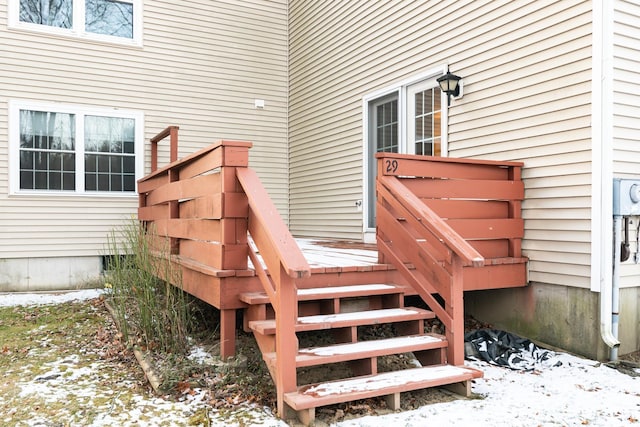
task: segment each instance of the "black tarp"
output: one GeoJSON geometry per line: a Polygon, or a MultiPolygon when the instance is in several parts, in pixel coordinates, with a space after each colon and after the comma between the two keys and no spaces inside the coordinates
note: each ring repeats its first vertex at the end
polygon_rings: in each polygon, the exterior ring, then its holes
{"type": "Polygon", "coordinates": [[[465,358],[472,360],[481,360],[496,365],[508,367],[515,370],[533,370],[541,367],[558,366],[562,363],[554,360],[554,352],[541,348],[530,340],[505,331],[490,329],[479,329],[465,334],[465,358]]]}

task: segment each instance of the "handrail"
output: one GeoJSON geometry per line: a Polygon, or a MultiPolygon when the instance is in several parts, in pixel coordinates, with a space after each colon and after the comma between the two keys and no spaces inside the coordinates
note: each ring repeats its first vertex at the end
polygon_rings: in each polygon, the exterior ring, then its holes
{"type": "Polygon", "coordinates": [[[448,363],[459,365],[464,364],[464,347],[463,266],[483,267],[485,258],[414,194],[395,176],[378,175],[378,248],[398,270],[405,279],[418,293],[445,326],[445,335],[448,341],[447,356],[448,363]],[[400,247],[404,245],[405,254],[414,265],[415,271],[410,269],[391,246],[394,239],[398,240],[400,247]],[[427,245],[433,248],[444,247],[443,260],[426,251],[422,245],[427,245]],[[433,296],[435,291],[444,299],[443,307],[433,296]],[[389,209],[404,217],[398,219],[389,209]],[[403,224],[410,225],[412,231],[407,230],[403,224]]]}
{"type": "Polygon", "coordinates": [[[257,175],[251,168],[236,168],[236,176],[247,197],[249,207],[248,230],[268,270],[268,275],[260,263],[257,255],[249,244],[249,256],[253,263],[260,281],[268,295],[275,312],[277,333],[275,337],[276,362],[275,377],[278,412],[282,418],[286,415],[284,395],[297,390],[296,369],[296,356],[298,349],[298,342],[295,328],[298,318],[298,307],[296,279],[311,276],[311,269],[257,175]]]}
{"type": "Polygon", "coordinates": [[[150,139],[151,145],[151,172],[156,171],[158,167],[158,143],[164,139],[168,136],[170,137],[170,162],[176,161],[178,157],[178,134],[179,126],[169,126],[150,139]]]}
{"type": "Polygon", "coordinates": [[[281,218],[276,208],[256,173],[251,168],[237,168],[236,175],[248,199],[250,211],[250,232],[258,248],[262,251],[273,250],[272,256],[266,256],[263,252],[263,258],[268,269],[273,272],[278,271],[281,265],[290,278],[302,278],[310,276],[311,269],[288,228],[281,218]]]}
{"type": "Polygon", "coordinates": [[[476,267],[480,267],[484,266],[484,257],[455,231],[441,218],[428,207],[414,194],[396,178],[392,176],[379,176],[378,179],[380,184],[384,186],[397,199],[406,201],[403,205],[426,229],[440,240],[447,247],[457,254],[462,260],[464,265],[470,265],[476,267]]]}

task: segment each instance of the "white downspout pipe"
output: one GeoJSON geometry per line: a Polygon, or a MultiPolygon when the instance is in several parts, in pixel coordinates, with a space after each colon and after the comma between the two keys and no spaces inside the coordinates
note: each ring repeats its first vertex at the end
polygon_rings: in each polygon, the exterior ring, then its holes
{"type": "Polygon", "coordinates": [[[601,311],[600,315],[601,325],[601,334],[604,342],[611,348],[610,353],[610,359],[614,362],[617,358],[617,350],[620,345],[618,337],[619,287],[621,246],[622,220],[622,216],[614,215],[613,219],[614,223],[614,255],[613,264],[612,285],[610,291],[606,286],[602,288],[600,293],[601,303],[601,311]]]}
{"type": "MultiPolygon", "coordinates": [[[[593,8],[592,111],[592,175],[593,180],[592,207],[592,276],[591,290],[600,293],[600,332],[602,340],[610,348],[618,347],[620,343],[613,333],[613,281],[612,267],[619,258],[621,225],[612,228],[612,186],[613,174],[612,165],[611,134],[612,120],[611,113],[613,105],[612,93],[613,87],[613,53],[613,13],[611,5],[601,2],[592,2],[593,8]],[[614,239],[610,239],[610,233],[613,228],[614,239]],[[615,239],[613,251],[610,244],[615,239]],[[614,260],[610,262],[612,253],[614,260]]],[[[616,271],[619,275],[619,267],[616,271]]]]}
{"type": "Polygon", "coordinates": [[[618,350],[620,343],[618,339],[619,311],[619,286],[620,278],[621,256],[621,245],[622,223],[623,217],[619,215],[614,215],[614,250],[613,271],[611,295],[611,334],[615,340],[613,347],[607,343],[611,348],[610,351],[610,361],[616,361],[618,357],[618,350]]]}

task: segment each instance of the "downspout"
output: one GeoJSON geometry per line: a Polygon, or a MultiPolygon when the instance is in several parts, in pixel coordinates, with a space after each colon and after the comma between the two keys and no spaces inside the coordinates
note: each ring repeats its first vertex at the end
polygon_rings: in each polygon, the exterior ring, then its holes
{"type": "MultiPolygon", "coordinates": [[[[613,82],[612,77],[613,60],[612,56],[613,40],[613,17],[611,7],[597,1],[592,3],[593,11],[592,41],[593,45],[592,70],[592,211],[591,290],[600,293],[600,333],[603,341],[610,348],[617,348],[620,344],[613,332],[613,291],[614,283],[612,267],[619,276],[619,265],[616,269],[615,260],[619,260],[620,242],[614,243],[614,248],[611,248],[611,240],[613,201],[613,178],[611,144],[612,137],[611,132],[612,121],[611,116],[613,82]],[[613,263],[611,258],[613,253],[613,263]]],[[[621,235],[614,231],[614,239],[621,235]]]]}
{"type": "Polygon", "coordinates": [[[618,348],[620,344],[618,337],[619,313],[619,293],[620,271],[622,251],[621,252],[622,243],[621,239],[622,229],[622,221],[623,217],[620,215],[613,215],[614,227],[614,253],[611,296],[611,309],[610,314],[605,314],[605,318],[611,318],[611,328],[610,326],[611,337],[606,338],[613,338],[612,345],[605,339],[605,343],[610,346],[610,361],[616,361],[618,356],[618,348]]]}

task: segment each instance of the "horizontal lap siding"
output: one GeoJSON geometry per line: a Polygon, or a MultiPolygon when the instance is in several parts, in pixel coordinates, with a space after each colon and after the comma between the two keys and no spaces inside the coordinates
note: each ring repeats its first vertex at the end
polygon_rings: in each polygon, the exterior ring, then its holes
{"type": "Polygon", "coordinates": [[[591,15],[589,2],[534,2],[506,16],[512,17],[491,36],[491,49],[472,49],[454,56],[452,60],[461,76],[465,76],[464,99],[452,102],[449,147],[451,156],[521,161],[525,164],[522,175],[526,190],[522,214],[525,221],[525,237],[522,245],[523,253],[529,257],[529,279],[533,281],[583,287],[590,286],[591,204],[591,35],[591,15]]]}
{"type": "MultiPolygon", "coordinates": [[[[613,85],[614,90],[613,99],[613,162],[614,176],[621,178],[627,178],[640,179],[640,111],[640,6],[635,2],[618,0],[614,2],[614,19],[613,54],[614,58],[613,85]]],[[[632,254],[630,262],[622,264],[621,273],[621,286],[639,286],[640,269],[633,262],[633,253],[637,251],[636,244],[636,236],[639,218],[635,217],[630,226],[630,237],[632,254]]]]}
{"type": "Polygon", "coordinates": [[[97,198],[42,197],[30,198],[13,198],[0,201],[0,258],[103,255],[106,251],[106,239],[117,228],[116,234],[131,218],[135,218],[137,200],[133,208],[130,198],[107,199],[97,198]]]}
{"type": "Polygon", "coordinates": [[[463,157],[522,161],[526,192],[522,210],[526,228],[523,249],[530,258],[530,280],[585,287],[590,285],[591,128],[591,3],[587,1],[464,1],[450,2],[364,1],[342,2],[331,7],[325,2],[292,1],[290,15],[290,62],[291,226],[296,234],[360,238],[362,230],[362,214],[355,209],[355,201],[362,197],[363,150],[362,119],[362,96],[448,62],[452,71],[464,78],[464,98],[452,101],[449,120],[449,148],[451,157],[463,157]]]}
{"type": "MultiPolygon", "coordinates": [[[[0,57],[3,63],[0,79],[0,258],[39,256],[97,255],[102,252],[108,231],[136,213],[137,198],[57,197],[8,196],[7,117],[8,101],[14,99],[139,110],[145,113],[146,162],[148,171],[150,148],[147,140],[169,125],[179,125],[179,157],[184,156],[220,139],[251,141],[254,145],[250,152],[250,162],[262,178],[276,205],[286,220],[288,207],[286,126],[287,102],[287,2],[262,0],[238,1],[195,0],[178,2],[153,0],[144,3],[143,48],[133,48],[23,31],[7,30],[6,2],[0,3],[0,57]],[[265,109],[259,110],[254,108],[254,99],[265,99],[265,109]]],[[[160,143],[160,166],[168,161],[168,140],[160,143]]]]}

